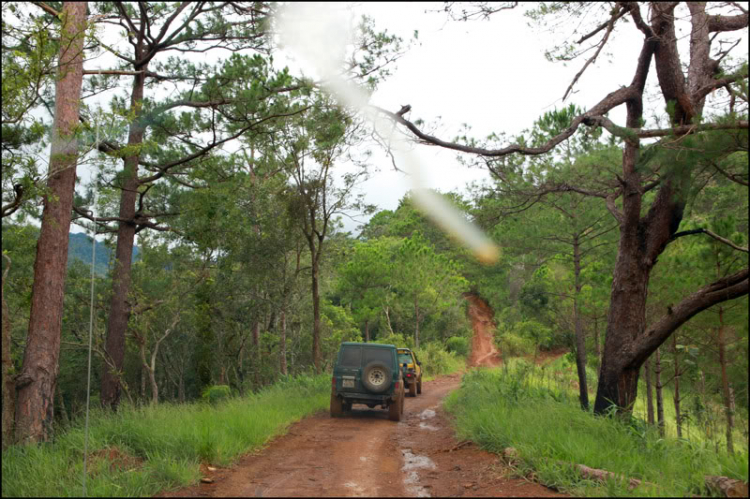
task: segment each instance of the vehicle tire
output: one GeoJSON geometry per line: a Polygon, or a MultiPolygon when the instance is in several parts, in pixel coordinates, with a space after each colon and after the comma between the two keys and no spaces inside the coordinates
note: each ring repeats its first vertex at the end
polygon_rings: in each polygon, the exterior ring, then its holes
{"type": "Polygon", "coordinates": [[[381,361],[372,361],[363,368],[361,382],[367,390],[373,393],[381,393],[386,391],[391,387],[392,377],[391,368],[385,363],[381,361]]]}
{"type": "Polygon", "coordinates": [[[343,413],[343,403],[341,399],[332,392],[331,394],[330,409],[330,413],[331,417],[340,417],[343,413]]]}
{"type": "Polygon", "coordinates": [[[416,397],[417,395],[417,382],[415,381],[409,385],[409,393],[411,397],[416,397]]]}
{"type": "Polygon", "coordinates": [[[401,390],[396,400],[391,402],[389,406],[389,420],[397,422],[401,420],[401,416],[403,411],[403,390],[401,390]]]}
{"type": "Polygon", "coordinates": [[[417,393],[420,394],[422,393],[422,383],[421,376],[417,384],[417,393]]]}

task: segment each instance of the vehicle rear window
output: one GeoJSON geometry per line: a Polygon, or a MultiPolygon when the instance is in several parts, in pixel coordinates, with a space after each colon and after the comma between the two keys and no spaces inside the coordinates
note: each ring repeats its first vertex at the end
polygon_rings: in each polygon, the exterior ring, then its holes
{"type": "Polygon", "coordinates": [[[413,363],[413,360],[411,354],[405,353],[399,353],[399,362],[400,364],[407,363],[413,363]]]}
{"type": "Polygon", "coordinates": [[[364,356],[362,364],[364,366],[373,361],[381,361],[387,364],[392,366],[393,360],[392,350],[381,348],[368,348],[363,351],[364,356]]]}
{"type": "Polygon", "coordinates": [[[343,346],[341,351],[339,365],[343,367],[353,367],[357,368],[360,367],[361,353],[361,347],[357,346],[343,346]]]}

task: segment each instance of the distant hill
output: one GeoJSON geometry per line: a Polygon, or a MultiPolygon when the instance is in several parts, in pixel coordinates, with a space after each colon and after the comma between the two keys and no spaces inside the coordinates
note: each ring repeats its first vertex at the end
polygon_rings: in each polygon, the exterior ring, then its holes
{"type": "MultiPolygon", "coordinates": [[[[89,235],[82,233],[69,233],[68,266],[76,259],[81,260],[85,265],[90,265],[92,260],[92,239],[89,235]]],[[[95,273],[102,275],[106,274],[108,270],[111,256],[115,251],[108,249],[102,241],[96,241],[96,256],[95,273]]],[[[136,245],[133,252],[133,261],[139,260],[139,249],[136,245]]]]}

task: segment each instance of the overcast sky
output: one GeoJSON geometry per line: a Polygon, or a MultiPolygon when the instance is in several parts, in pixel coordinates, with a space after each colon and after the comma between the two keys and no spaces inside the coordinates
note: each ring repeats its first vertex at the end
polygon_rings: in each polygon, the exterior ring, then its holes
{"type": "MultiPolygon", "coordinates": [[[[418,42],[397,62],[392,74],[372,96],[371,103],[395,112],[403,105],[411,105],[410,119],[422,118],[428,123],[440,118],[441,125],[433,134],[447,141],[455,137],[463,123],[471,124],[475,137],[482,138],[493,132],[514,135],[529,127],[545,112],[574,103],[584,108],[590,108],[611,92],[631,82],[642,42],[642,33],[631,23],[618,24],[605,50],[577,83],[573,94],[563,103],[562,98],[568,86],[585,61],[583,57],[568,63],[548,62],[543,54],[565,38],[572,37],[573,21],[563,18],[558,25],[550,28],[530,27],[524,13],[526,6],[494,14],[490,20],[452,21],[444,11],[442,2],[357,3],[354,11],[374,17],[377,30],[386,29],[408,41],[418,29],[418,42]]],[[[422,145],[415,148],[429,171],[428,186],[442,191],[463,190],[467,183],[489,179],[487,170],[466,168],[458,163],[455,151],[422,145]]],[[[363,186],[368,202],[376,204],[382,209],[394,209],[410,185],[404,174],[394,171],[384,154],[376,153],[375,160],[381,171],[363,186]]],[[[678,45],[683,56],[688,54],[690,24],[684,22],[678,25],[678,45]]],[[[644,115],[648,118],[653,113],[663,114],[663,101],[658,97],[644,115]]],[[[608,114],[618,124],[624,125],[625,117],[624,105],[608,114]]],[[[747,59],[747,39],[732,54],[747,59]]],[[[346,230],[354,230],[357,224],[345,219],[346,230]]],[[[653,85],[656,79],[653,67],[648,82],[653,85]]],[[[585,18],[584,22],[602,22],[585,18]]],[[[584,32],[579,25],[578,38],[584,32]]]]}
{"type": "MultiPolygon", "coordinates": [[[[493,132],[514,135],[529,127],[545,112],[575,103],[584,108],[592,107],[607,94],[630,83],[643,37],[632,23],[618,25],[607,46],[613,58],[602,52],[598,61],[587,70],[566,102],[561,98],[585,59],[577,59],[568,64],[548,62],[543,53],[572,32],[571,25],[564,20],[553,29],[532,28],[524,15],[525,5],[493,15],[491,19],[464,22],[449,20],[442,3],[399,2],[354,4],[355,14],[367,14],[373,18],[377,30],[386,30],[408,40],[418,31],[418,39],[392,69],[392,75],[381,84],[370,100],[374,104],[395,112],[403,105],[411,105],[410,120],[421,118],[428,124],[439,120],[440,126],[431,133],[449,141],[459,132],[463,122],[471,125],[474,137],[481,138],[493,132]]],[[[464,190],[467,183],[489,179],[486,170],[466,168],[458,163],[455,152],[435,147],[416,146],[416,150],[427,170],[426,186],[443,191],[464,190]]],[[[374,150],[373,163],[380,169],[362,186],[367,201],[383,209],[393,209],[412,185],[403,173],[394,171],[389,160],[382,151],[374,150]]],[[[619,108],[608,115],[618,124],[624,124],[624,109],[619,108]]],[[[278,63],[291,65],[294,74],[296,68],[283,51],[274,58],[278,63]]],[[[679,32],[681,53],[687,54],[687,31],[679,32]]],[[[87,69],[111,64],[104,59],[86,62],[87,69]]],[[[357,233],[357,222],[344,218],[345,229],[357,233]]],[[[78,170],[83,181],[88,179],[83,167],[78,170]]],[[[742,44],[746,58],[747,42],[742,44]]],[[[664,107],[658,98],[654,105],[664,107]]],[[[655,75],[651,74],[649,81],[654,83],[655,75]]],[[[744,55],[739,47],[737,57],[744,55]]]]}
{"type": "MultiPolygon", "coordinates": [[[[450,20],[442,10],[442,3],[417,3],[368,3],[357,5],[355,9],[374,18],[377,30],[386,29],[408,41],[418,29],[418,40],[397,63],[393,73],[372,96],[371,103],[395,112],[408,103],[411,107],[410,119],[422,118],[428,123],[440,120],[441,125],[433,133],[447,141],[456,136],[463,122],[471,125],[474,136],[480,138],[492,133],[519,134],[545,112],[569,104],[561,98],[583,61],[576,61],[566,67],[561,63],[549,63],[543,53],[552,47],[559,34],[528,27],[522,8],[497,14],[490,19],[464,22],[450,20]]],[[[605,58],[589,70],[576,87],[577,93],[567,99],[584,107],[591,106],[621,85],[629,84],[640,47],[641,34],[631,25],[610,43],[621,64],[608,64],[605,58]]],[[[416,150],[429,173],[427,179],[428,186],[442,191],[463,190],[467,183],[489,179],[486,169],[468,169],[457,162],[455,152],[431,146],[417,146],[416,150]]],[[[381,168],[363,187],[368,201],[384,209],[394,209],[411,184],[404,174],[394,171],[388,158],[376,151],[374,162],[381,168]]],[[[355,230],[356,223],[344,219],[346,230],[355,230]]],[[[618,122],[619,113],[611,115],[618,122]]]]}

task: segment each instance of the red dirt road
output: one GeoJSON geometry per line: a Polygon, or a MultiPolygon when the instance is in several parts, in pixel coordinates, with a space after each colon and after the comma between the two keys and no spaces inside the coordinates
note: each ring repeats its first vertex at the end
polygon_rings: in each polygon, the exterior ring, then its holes
{"type": "Polygon", "coordinates": [[[494,312],[487,302],[478,295],[468,294],[464,296],[470,304],[468,314],[471,320],[474,334],[472,340],[472,350],[467,362],[469,367],[487,366],[491,367],[501,363],[501,356],[494,344],[494,334],[495,324],[493,320],[494,316],[494,312]]]}
{"type": "MultiPolygon", "coordinates": [[[[388,420],[388,411],[359,405],[342,418],[331,418],[326,411],[307,418],[291,426],[287,434],[269,443],[265,449],[241,459],[231,468],[210,470],[204,464],[201,471],[214,482],[162,493],[160,497],[331,497],[335,496],[360,497],[563,497],[546,487],[520,479],[508,478],[509,471],[497,456],[481,450],[469,441],[456,441],[449,417],[441,407],[444,397],[460,385],[460,373],[423,382],[423,393],[415,398],[407,397],[402,422],[396,423],[388,420]]],[[[480,297],[468,296],[470,303],[469,313],[475,333],[469,366],[492,366],[501,362],[493,341],[492,309],[480,297]]]]}
{"type": "Polygon", "coordinates": [[[356,405],[350,415],[333,419],[325,412],[305,419],[291,426],[287,434],[276,439],[258,453],[244,457],[234,467],[209,472],[204,465],[203,470],[215,482],[163,493],[162,497],[186,496],[191,497],[272,497],[276,496],[301,497],[396,497],[466,496],[471,497],[555,497],[560,495],[540,485],[523,480],[506,478],[506,469],[497,456],[481,450],[469,442],[458,442],[455,438],[448,417],[440,407],[442,399],[460,384],[460,374],[425,382],[423,393],[415,398],[407,397],[404,416],[399,424],[388,420],[386,411],[356,405]]]}

